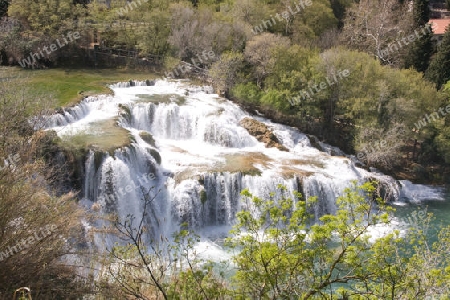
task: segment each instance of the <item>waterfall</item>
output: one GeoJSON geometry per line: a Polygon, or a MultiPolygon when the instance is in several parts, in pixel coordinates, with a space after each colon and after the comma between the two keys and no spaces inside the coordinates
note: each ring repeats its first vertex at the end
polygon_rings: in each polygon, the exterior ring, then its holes
{"type": "Polygon", "coordinates": [[[432,187],[420,184],[414,184],[407,180],[401,180],[400,183],[402,188],[399,194],[399,200],[403,200],[420,204],[421,202],[430,200],[445,201],[444,194],[445,193],[444,188],[440,187],[432,187]]]}
{"type": "Polygon", "coordinates": [[[232,114],[220,114],[216,107],[210,106],[201,107],[190,105],[190,102],[180,107],[176,102],[158,104],[150,103],[129,104],[128,108],[131,112],[131,122],[130,126],[137,129],[147,131],[159,138],[176,140],[187,139],[198,140],[226,147],[243,147],[252,146],[256,144],[255,140],[250,136],[244,128],[235,125],[246,114],[243,112],[232,112],[232,114]]]}
{"type": "Polygon", "coordinates": [[[84,98],[79,104],[72,107],[62,108],[59,112],[49,116],[43,116],[38,120],[32,120],[36,129],[51,129],[63,135],[72,134],[76,129],[75,127],[70,129],[69,124],[75,124],[79,121],[79,123],[83,123],[110,118],[117,115],[117,107],[113,104],[117,104],[117,99],[109,95],[101,95],[84,98]],[[101,112],[94,115],[93,117],[92,112],[101,112]],[[72,130],[71,132],[67,132],[67,130],[72,130]]]}
{"type": "Polygon", "coordinates": [[[155,82],[150,80],[142,81],[137,81],[131,80],[126,82],[122,82],[116,83],[111,85],[111,88],[124,88],[136,86],[150,86],[155,85],[155,82]]]}
{"type": "MultiPolygon", "coordinates": [[[[258,215],[251,202],[244,200],[239,194],[246,188],[256,196],[262,198],[281,197],[281,192],[276,190],[279,184],[286,187],[285,196],[292,197],[296,191],[302,192],[304,198],[318,197],[311,209],[316,218],[336,211],[335,199],[340,196],[353,180],[360,183],[372,179],[379,180],[383,189],[392,201],[402,201],[419,188],[407,182],[399,182],[388,176],[358,168],[353,161],[339,150],[321,143],[324,152],[312,147],[308,137],[292,127],[274,123],[260,116],[251,116],[236,105],[212,93],[211,88],[190,86],[188,82],[159,80],[155,82],[129,82],[112,85],[114,96],[89,97],[78,105],[51,116],[48,129],[56,130],[60,137],[69,137],[80,131],[93,130],[86,125],[101,120],[112,120],[129,133],[130,142],[126,145],[117,145],[113,151],[101,151],[91,146],[85,161],[83,196],[82,202],[90,209],[104,215],[114,213],[122,220],[131,215],[141,216],[145,197],[157,194],[150,204],[145,220],[148,230],[146,240],[152,240],[167,236],[183,224],[195,229],[206,230],[212,226],[224,226],[228,228],[234,224],[236,213],[245,208],[258,215]],[[281,151],[276,148],[267,148],[238,123],[245,118],[252,118],[264,124],[288,151],[281,151]],[[330,156],[331,151],[342,156],[330,156]]],[[[104,239],[97,237],[96,243],[111,246],[115,241],[112,237],[104,239]]],[[[99,221],[93,225],[99,227],[106,224],[99,221]]]]}

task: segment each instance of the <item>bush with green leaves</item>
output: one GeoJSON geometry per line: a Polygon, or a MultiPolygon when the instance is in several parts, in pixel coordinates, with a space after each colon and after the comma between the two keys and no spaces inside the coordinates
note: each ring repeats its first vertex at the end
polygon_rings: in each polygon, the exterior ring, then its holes
{"type": "Polygon", "coordinates": [[[246,189],[242,194],[246,200],[246,207],[254,207],[253,211],[245,209],[237,214],[237,223],[228,242],[239,251],[234,259],[237,269],[233,284],[236,299],[428,299],[444,299],[450,291],[450,262],[447,253],[450,240],[449,228],[442,229],[437,244],[428,245],[425,228],[429,225],[430,217],[422,219],[422,225],[412,229],[403,236],[399,230],[394,230],[379,239],[372,238],[373,229],[392,224],[391,216],[393,209],[383,200],[376,196],[376,185],[369,182],[362,185],[346,189],[344,195],[336,200],[338,209],[335,215],[323,215],[318,223],[312,223],[313,217],[309,213],[316,202],[311,199],[304,201],[298,193],[291,198],[284,187],[279,187],[284,196],[279,201],[272,197],[266,200],[254,196],[246,189]]]}
{"type": "Polygon", "coordinates": [[[434,245],[429,242],[431,215],[416,213],[410,230],[386,230],[382,236],[374,236],[374,230],[391,226],[394,209],[385,201],[378,197],[377,182],[368,182],[359,186],[355,182],[336,201],[337,209],[335,214],[326,214],[317,219],[311,213],[318,203],[315,198],[303,199],[300,193],[296,192],[292,195],[282,185],[267,199],[258,198],[245,189],[242,193],[242,210],[236,215],[236,224],[225,244],[233,251],[233,264],[221,272],[217,272],[217,262],[207,261],[196,256],[195,245],[201,239],[184,224],[171,242],[165,239],[151,241],[150,249],[169,249],[169,252],[147,251],[141,237],[144,232],[143,222],[136,229],[131,228],[133,222],[126,222],[118,228],[127,228],[129,245],[116,247],[113,252],[115,261],[112,275],[125,295],[137,296],[141,299],[153,299],[160,296],[165,299],[371,299],[447,299],[450,294],[450,227],[442,228],[434,245]],[[229,278],[223,274],[234,274],[229,278]]]}

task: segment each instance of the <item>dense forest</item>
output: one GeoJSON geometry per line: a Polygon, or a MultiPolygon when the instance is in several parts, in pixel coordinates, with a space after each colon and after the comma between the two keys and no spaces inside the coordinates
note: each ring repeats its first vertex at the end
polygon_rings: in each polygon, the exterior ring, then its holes
{"type": "MultiPolygon", "coordinates": [[[[140,0],[0,0],[0,64],[24,68],[31,72],[37,69],[61,68],[110,67],[152,71],[162,77],[193,78],[214,86],[215,90],[251,112],[258,112],[275,121],[296,127],[316,141],[326,142],[356,156],[358,166],[378,169],[399,179],[409,179],[414,182],[440,184],[450,182],[450,26],[439,41],[435,39],[430,21],[432,5],[448,7],[450,1],[410,0],[140,0]]],[[[367,235],[370,225],[389,223],[389,210],[375,192],[373,183],[355,187],[340,198],[337,215],[325,215],[320,220],[323,226],[312,225],[305,200],[295,207],[289,197],[278,203],[262,201],[247,191],[243,193],[263,212],[260,219],[242,211],[228,245],[241,250],[234,260],[239,269],[231,281],[212,266],[191,258],[192,245],[198,237],[182,229],[167,250],[158,249],[150,256],[140,237],[146,228],[133,229],[129,223],[116,220],[115,229],[132,243],[126,247],[117,247],[106,257],[93,258],[92,273],[83,277],[69,264],[58,259],[74,251],[64,242],[69,239],[84,249],[79,221],[81,211],[72,200],[76,195],[48,191],[60,182],[61,175],[54,152],[57,147],[51,135],[33,130],[40,127],[37,116],[55,112],[45,94],[31,93],[24,81],[8,78],[0,82],[0,126],[0,157],[6,157],[8,164],[0,172],[0,249],[16,246],[16,241],[29,238],[29,230],[39,230],[41,238],[31,244],[43,244],[40,248],[30,248],[12,260],[0,253],[0,299],[7,299],[17,286],[33,284],[43,299],[81,299],[82,295],[94,295],[102,299],[289,299],[294,296],[299,299],[423,299],[449,295],[448,230],[441,233],[440,243],[432,246],[425,242],[428,217],[421,218],[421,227],[403,240],[397,232],[371,243],[367,235]],[[243,235],[244,231],[264,234],[266,241],[243,235]],[[93,285],[92,278],[97,271],[106,276],[93,285]],[[10,230],[18,223],[28,224],[19,231],[10,230]],[[386,214],[372,215],[374,205],[386,214]],[[168,257],[180,257],[173,265],[167,263],[168,257]],[[59,235],[51,234],[50,223],[58,229],[59,235]],[[365,203],[363,193],[373,202],[365,203]],[[37,121],[30,129],[30,120],[37,121]]]]}

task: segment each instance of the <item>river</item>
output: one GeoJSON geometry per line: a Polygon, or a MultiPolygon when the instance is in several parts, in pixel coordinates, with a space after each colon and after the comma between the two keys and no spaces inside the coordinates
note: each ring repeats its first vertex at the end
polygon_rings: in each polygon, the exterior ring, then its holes
{"type": "MultiPolygon", "coordinates": [[[[213,93],[212,88],[195,86],[186,81],[157,80],[156,82],[133,82],[119,83],[111,86],[114,94],[86,98],[80,103],[48,118],[47,129],[56,131],[61,138],[67,141],[84,139],[92,141],[84,166],[84,182],[79,204],[99,214],[116,213],[123,220],[130,215],[140,216],[142,209],[143,197],[154,186],[159,192],[151,203],[145,222],[148,229],[146,238],[148,242],[168,237],[184,223],[201,234],[203,240],[197,246],[200,251],[212,258],[226,255],[221,248],[221,241],[234,223],[235,214],[244,207],[252,209],[251,205],[241,200],[240,191],[246,187],[257,196],[268,198],[280,183],[287,187],[288,195],[300,190],[306,198],[314,196],[318,199],[313,211],[316,218],[336,211],[335,200],[354,179],[360,183],[370,179],[376,179],[382,183],[397,211],[396,215],[398,224],[407,223],[415,209],[428,206],[428,210],[436,215],[437,219],[433,224],[450,222],[446,215],[450,208],[449,194],[439,188],[411,184],[406,181],[400,182],[388,176],[355,167],[355,157],[342,155],[333,156],[312,146],[306,135],[291,127],[275,123],[260,116],[250,115],[235,104],[213,93]],[[268,147],[253,136],[240,124],[243,119],[249,119],[258,124],[263,124],[272,132],[283,147],[268,147]],[[122,134],[129,141],[124,145],[123,140],[117,137],[122,134]]],[[[97,248],[112,247],[117,240],[113,237],[96,234],[95,241],[97,248]]],[[[106,225],[100,220],[86,227],[106,225]]],[[[326,150],[332,147],[323,145],[326,150]]]]}

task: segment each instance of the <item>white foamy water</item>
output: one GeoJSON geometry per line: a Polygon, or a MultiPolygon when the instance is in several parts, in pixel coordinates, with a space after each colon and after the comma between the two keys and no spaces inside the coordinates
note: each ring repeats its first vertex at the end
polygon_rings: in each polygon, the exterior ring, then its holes
{"type": "MultiPolygon", "coordinates": [[[[316,196],[318,200],[313,209],[317,218],[326,213],[333,213],[336,209],[335,200],[354,179],[361,183],[370,178],[378,179],[391,194],[391,199],[403,203],[403,198],[424,199],[437,196],[436,189],[416,185],[403,181],[399,183],[391,177],[357,168],[349,158],[342,156],[331,156],[312,147],[306,135],[291,127],[271,122],[263,118],[250,115],[231,102],[212,93],[209,87],[194,87],[185,82],[171,82],[160,80],[152,86],[146,86],[144,82],[131,87],[129,83],[112,85],[114,96],[103,96],[87,98],[77,106],[50,117],[47,128],[56,130],[59,136],[64,137],[94,131],[96,122],[110,120],[129,131],[132,140],[129,146],[117,149],[110,153],[95,153],[92,149],[86,160],[82,203],[88,207],[95,205],[100,213],[117,213],[122,220],[131,215],[139,216],[142,212],[142,200],[152,186],[161,191],[151,203],[144,221],[148,229],[147,240],[159,240],[180,228],[180,223],[186,223],[191,227],[202,232],[202,241],[197,248],[203,252],[211,250],[211,255],[222,256],[220,246],[210,237],[215,235],[213,228],[224,226],[228,228],[234,224],[236,213],[244,207],[252,208],[250,203],[241,200],[240,191],[247,188],[255,195],[268,198],[280,183],[287,187],[287,194],[292,196],[294,191],[301,191],[306,198],[316,196]],[[289,151],[281,151],[275,148],[267,148],[238,124],[244,118],[253,118],[267,125],[289,151]],[[142,131],[152,135],[155,141],[154,147],[139,136],[142,131]],[[160,162],[155,152],[159,153],[160,162]]],[[[114,238],[97,236],[95,241],[98,246],[113,246],[114,238]]],[[[100,221],[97,226],[103,225],[100,221]]]]}
{"type": "Polygon", "coordinates": [[[421,184],[414,184],[407,180],[401,180],[400,183],[402,188],[401,191],[401,198],[404,200],[415,203],[420,203],[424,201],[434,200],[435,201],[445,201],[444,191],[444,187],[434,187],[421,184]]]}

